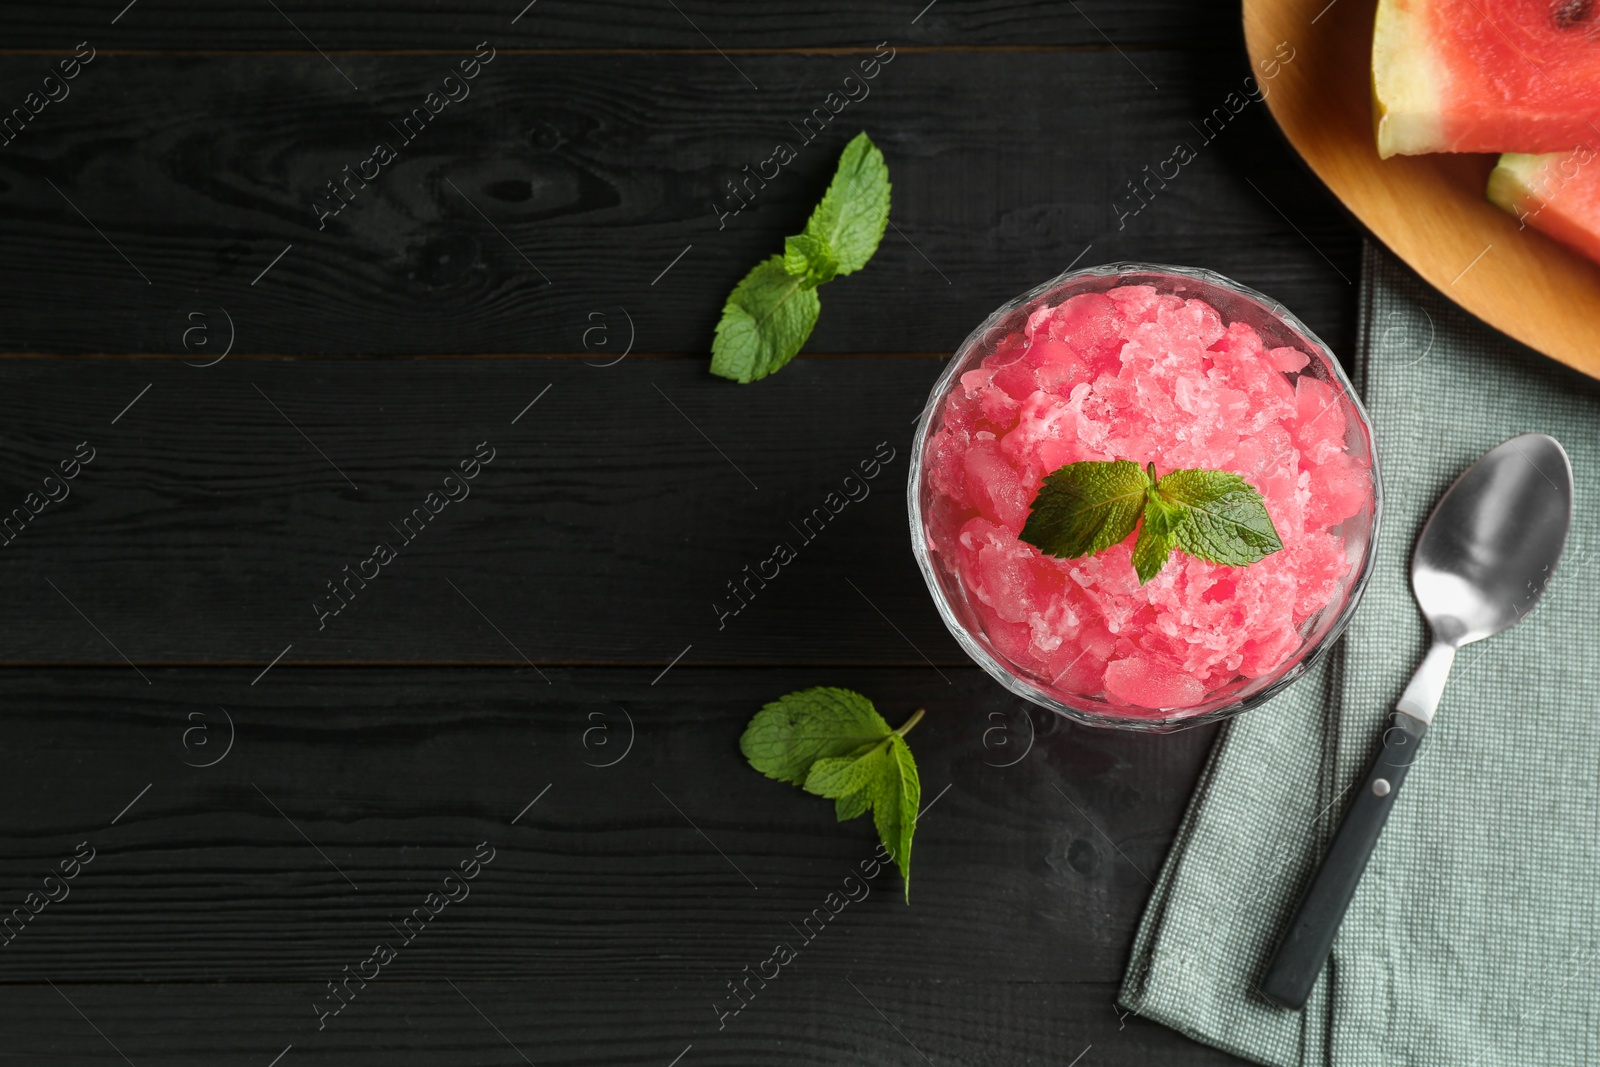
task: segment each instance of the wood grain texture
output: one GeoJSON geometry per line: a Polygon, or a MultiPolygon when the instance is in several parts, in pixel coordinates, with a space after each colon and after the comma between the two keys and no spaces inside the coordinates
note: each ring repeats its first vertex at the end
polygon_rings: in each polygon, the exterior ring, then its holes
{"type": "Polygon", "coordinates": [[[1113,1008],[1132,933],[1214,731],[1150,738],[1075,727],[1020,704],[968,663],[941,627],[908,552],[903,498],[912,423],[946,354],[996,305],[1069,265],[1127,259],[1208,266],[1281,299],[1338,350],[1352,342],[1359,235],[1252,104],[1212,136],[1198,129],[1248,73],[1234,15],[1178,0],[858,3],[590,0],[333,5],[70,1],[9,9],[0,55],[0,114],[34,90],[56,54],[87,38],[99,57],[0,154],[0,519],[87,440],[96,457],[0,551],[1,904],[14,908],[83,840],[96,859],[0,953],[0,1047],[18,1064],[772,1064],[1220,1066],[1239,1062],[1113,1008]],[[756,1001],[719,1030],[729,980],[763,961],[875,847],[867,823],[836,824],[827,804],[748,769],[735,741],[762,702],[816,683],[859,688],[892,720],[928,708],[911,739],[925,787],[909,908],[885,872],[756,1001]],[[707,343],[728,288],[806,219],[846,138],[865,127],[889,156],[897,224],[868,270],[829,286],[808,354],[758,387],[738,388],[705,372],[707,343]],[[482,840],[498,850],[484,874],[320,1033],[312,1005],[482,840]],[[321,231],[312,202],[485,39],[500,51],[473,83],[321,231]],[[899,50],[870,88],[734,217],[712,207],[885,39],[899,50]],[[485,440],[496,458],[322,630],[311,603],[373,548],[485,440]],[[858,500],[811,539],[795,530],[884,441],[897,453],[858,500]],[[783,539],[799,556],[721,627],[713,605],[783,539]],[[1175,180],[1150,178],[1181,141],[1198,149],[1175,180]]]}
{"type": "Polygon", "coordinates": [[[1243,9],[1249,53],[1259,62],[1272,58],[1278,42],[1289,42],[1296,58],[1284,65],[1267,102],[1287,136],[1322,180],[1372,232],[1445,296],[1509,336],[1588,375],[1600,377],[1600,266],[1529,228],[1484,199],[1494,155],[1442,154],[1379,159],[1372,127],[1370,76],[1374,0],[1350,0],[1331,6],[1323,0],[1245,0],[1243,9]]]}
{"type": "Polygon", "coordinates": [[[50,503],[0,550],[4,661],[88,663],[238,663],[247,681],[292,643],[284,662],[471,662],[523,668],[599,661],[666,664],[693,643],[683,662],[967,662],[940,623],[910,553],[904,499],[912,425],[943,362],[938,359],[802,359],[756,388],[711,378],[698,360],[628,360],[604,369],[573,360],[233,362],[201,370],[178,362],[121,364],[98,360],[10,361],[0,365],[0,417],[6,425],[2,515],[10,516],[84,440],[97,450],[61,503],[50,503]],[[484,441],[495,458],[425,525],[413,514],[484,441]],[[782,541],[798,554],[769,582],[749,578],[782,541]],[[386,565],[364,564],[380,541],[397,553],[386,565]]]}
{"type": "Polygon", "coordinates": [[[1077,0],[1076,4],[1036,0],[902,0],[890,3],[801,2],[797,0],[679,0],[674,4],[629,0],[477,0],[440,4],[419,0],[319,3],[297,0],[276,4],[218,4],[195,0],[141,0],[112,25],[125,0],[110,5],[70,0],[56,5],[31,5],[7,10],[6,49],[67,49],[87,36],[106,48],[224,51],[308,51],[307,38],[326,52],[467,48],[486,38],[503,48],[552,49],[686,49],[733,52],[746,49],[858,47],[888,39],[911,46],[1057,46],[1145,48],[1155,45],[1200,49],[1237,46],[1238,26],[1206,6],[1171,0],[1077,0]]]}
{"type": "MultiPolygon", "coordinates": [[[[194,311],[232,318],[236,354],[380,356],[582,352],[602,314],[620,339],[626,314],[636,351],[704,355],[727,292],[746,271],[803,226],[849,136],[866,127],[885,150],[894,179],[894,228],[867,269],[827,286],[811,352],[950,352],[994,307],[1072,264],[1135,259],[1209,267],[1279,298],[1337,347],[1348,338],[1358,234],[1303,177],[1258,103],[1203,142],[1196,125],[1240,85],[1243,67],[1178,53],[902,53],[811,144],[795,128],[833,93],[863,57],[758,55],[737,60],[762,91],[756,92],[720,56],[496,56],[461,103],[449,105],[407,146],[393,129],[453,68],[443,57],[344,57],[339,63],[363,89],[355,93],[321,57],[99,57],[0,154],[0,352],[202,354],[182,341],[194,311]],[[315,198],[371,154],[377,140],[393,141],[400,155],[320,231],[315,198]],[[736,217],[720,218],[728,184],[769,159],[781,139],[800,152],[736,217]],[[1171,182],[1153,176],[1182,140],[1199,153],[1171,182]]],[[[0,100],[23,99],[42,75],[38,57],[0,58],[0,100]]]]}
{"type": "Polygon", "coordinates": [[[302,986],[260,983],[111,986],[62,983],[15,988],[0,1003],[0,1020],[10,1053],[20,1062],[66,1067],[122,1067],[155,1063],[168,1067],[213,1067],[220,1062],[267,1066],[282,1053],[278,1067],[425,1067],[440,1064],[504,1067],[549,1063],[620,1067],[821,1067],[861,1063],[893,1067],[1013,1067],[1018,1064],[1067,1065],[1081,1055],[1079,1067],[1227,1067],[1245,1062],[1187,1041],[1174,1032],[1112,1009],[1113,986],[1072,982],[923,984],[898,981],[879,968],[862,968],[849,978],[796,973],[720,1033],[699,989],[691,982],[631,982],[475,981],[469,973],[436,972],[388,980],[318,1034],[302,986]]]}
{"type": "Polygon", "coordinates": [[[61,901],[49,905],[3,947],[6,981],[300,981],[307,1003],[384,938],[401,950],[394,978],[444,974],[482,980],[629,982],[683,986],[699,1015],[745,965],[762,961],[877,849],[870,822],[836,823],[831,804],[751,770],[736,747],[739,734],[762,703],[814,683],[839,684],[865,692],[894,723],[927,708],[911,738],[925,790],[908,907],[892,869],[798,949],[800,972],[817,979],[879,973],[925,986],[931,999],[951,1004],[982,983],[1108,983],[1120,976],[1135,921],[1213,732],[1208,728],[1163,738],[1076,727],[1014,699],[973,668],[933,671],[872,668],[699,669],[679,666],[659,681],[652,669],[581,669],[547,687],[524,672],[434,669],[391,671],[280,668],[270,687],[217,670],[153,670],[148,690],[113,670],[0,671],[1,719],[29,742],[0,752],[0,796],[11,815],[0,830],[0,882],[7,914],[84,840],[96,850],[61,901]],[[495,850],[463,900],[449,905],[407,946],[393,930],[484,840],[495,850]]]}

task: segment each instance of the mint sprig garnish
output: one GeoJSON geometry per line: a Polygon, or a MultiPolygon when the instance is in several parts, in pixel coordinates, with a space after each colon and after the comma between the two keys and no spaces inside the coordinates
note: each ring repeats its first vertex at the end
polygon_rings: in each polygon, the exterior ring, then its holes
{"type": "Polygon", "coordinates": [[[899,729],[891,729],[867,697],[845,688],[818,687],[789,694],[764,706],[752,720],[740,740],[741,750],[753,767],[769,777],[803,786],[807,792],[835,800],[836,819],[843,822],[872,809],[879,838],[900,869],[909,903],[909,867],[912,839],[920,806],[920,779],[904,735],[924,716],[920,708],[899,729]]]}
{"type": "Polygon", "coordinates": [[[730,294],[713,338],[711,372],[745,384],[776,372],[795,356],[809,337],[821,309],[816,287],[862,268],[874,254],[887,225],[891,187],[883,155],[863,131],[848,143],[842,154],[832,182],[801,234],[786,238],[784,254],[772,256],[752,269],[730,294]]]}
{"type": "Polygon", "coordinates": [[[1252,564],[1283,547],[1260,493],[1240,475],[1218,470],[1186,469],[1173,471],[1158,479],[1153,462],[1143,468],[1129,460],[1069,463],[1046,476],[1034,500],[1019,539],[1057,558],[1082,558],[1124,541],[1139,526],[1131,561],[1142,586],[1162,569],[1174,548],[1210,562],[1233,566],[1252,564]]]}

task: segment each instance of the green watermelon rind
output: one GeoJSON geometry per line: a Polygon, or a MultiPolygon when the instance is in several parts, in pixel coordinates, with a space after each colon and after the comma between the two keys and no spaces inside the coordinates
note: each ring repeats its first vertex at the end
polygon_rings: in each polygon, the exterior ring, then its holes
{"type": "Polygon", "coordinates": [[[1445,75],[1439,70],[1422,16],[1413,10],[1417,0],[1379,0],[1375,17],[1371,71],[1375,134],[1380,157],[1438,152],[1444,147],[1439,88],[1445,75]]]}
{"type": "Polygon", "coordinates": [[[1530,227],[1595,262],[1600,262],[1600,183],[1591,168],[1600,156],[1594,146],[1583,146],[1564,152],[1537,154],[1511,153],[1501,155],[1490,175],[1485,191],[1488,201],[1516,217],[1520,228],[1530,227]]]}
{"type": "Polygon", "coordinates": [[[1507,153],[1500,156],[1490,175],[1486,190],[1487,199],[1496,206],[1519,218],[1539,203],[1535,185],[1547,160],[1552,159],[1551,155],[1507,153]]]}

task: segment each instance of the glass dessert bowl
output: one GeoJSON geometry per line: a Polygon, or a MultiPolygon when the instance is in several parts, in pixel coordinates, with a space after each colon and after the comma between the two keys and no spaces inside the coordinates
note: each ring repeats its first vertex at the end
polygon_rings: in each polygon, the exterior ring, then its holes
{"type": "Polygon", "coordinates": [[[913,449],[908,494],[913,549],[941,616],[965,651],[1008,690],[1086,724],[1164,732],[1226,717],[1261,702],[1308,670],[1348,623],[1370,574],[1382,503],[1371,423],[1327,346],[1282,306],[1211,271],[1126,262],[1068,272],[1003,305],[967,338],[937,382],[920,421],[913,449]],[[1094,553],[1060,559],[1019,538],[1045,477],[1071,463],[1127,460],[1161,475],[1177,470],[1225,471],[1241,477],[1258,494],[1282,547],[1247,565],[1229,566],[1177,550],[1142,584],[1131,560],[1137,533],[1094,553]]]}

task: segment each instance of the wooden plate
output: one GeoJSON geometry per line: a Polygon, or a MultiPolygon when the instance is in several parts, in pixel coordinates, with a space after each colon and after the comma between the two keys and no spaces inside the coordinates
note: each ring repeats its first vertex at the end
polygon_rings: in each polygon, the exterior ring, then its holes
{"type": "Polygon", "coordinates": [[[1246,46],[1269,109],[1293,146],[1339,199],[1380,240],[1450,299],[1504,333],[1590,376],[1600,378],[1600,267],[1530,229],[1519,229],[1517,219],[1488,203],[1483,194],[1494,156],[1445,154],[1379,159],[1373,134],[1370,77],[1370,58],[1375,0],[1242,0],[1246,46]]]}

